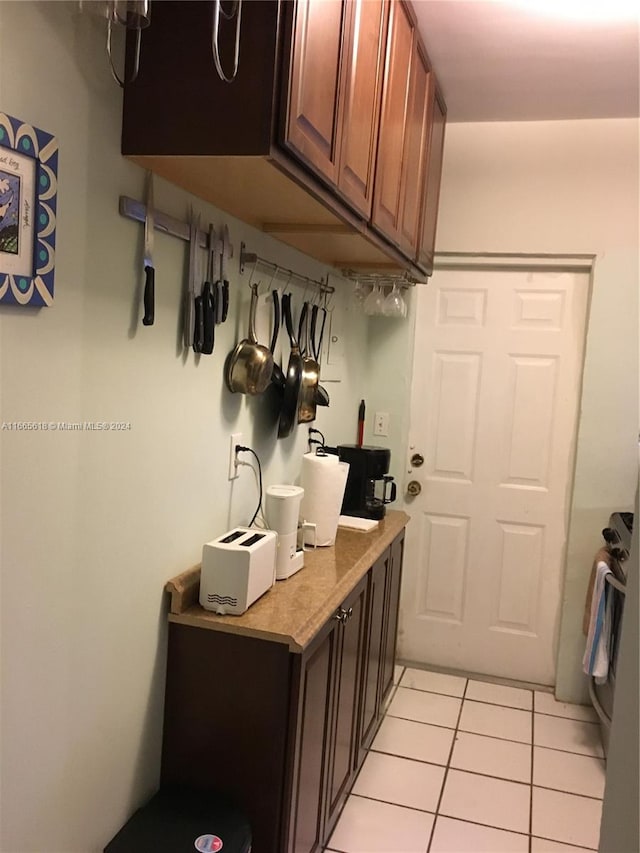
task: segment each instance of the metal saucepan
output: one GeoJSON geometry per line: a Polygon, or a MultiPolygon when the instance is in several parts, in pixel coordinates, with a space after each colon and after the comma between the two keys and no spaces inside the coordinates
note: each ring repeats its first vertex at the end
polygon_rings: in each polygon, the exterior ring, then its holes
{"type": "Polygon", "coordinates": [[[307,423],[316,419],[316,395],[318,387],[320,369],[318,362],[314,359],[310,349],[309,320],[308,314],[309,306],[305,301],[300,319],[299,334],[302,357],[302,369],[300,387],[300,396],[298,408],[298,423],[307,423]]]}
{"type": "Polygon", "coordinates": [[[302,367],[302,359],[297,340],[295,336],[291,314],[291,294],[284,294],[282,298],[282,309],[291,347],[283,391],[283,399],[280,414],[278,433],[279,438],[287,437],[291,432],[297,420],[298,407],[302,367]]]}
{"type": "Polygon", "coordinates": [[[272,354],[268,348],[258,343],[255,332],[255,317],[258,299],[258,285],[254,283],[251,287],[252,292],[249,316],[248,337],[239,342],[227,361],[225,372],[225,381],[228,388],[232,393],[240,393],[254,395],[264,392],[271,380],[274,362],[272,354]]]}
{"type": "MultiPolygon", "coordinates": [[[[314,305],[312,309],[311,328],[311,336],[310,340],[311,350],[316,361],[319,365],[321,355],[323,338],[326,319],[326,309],[323,309],[323,316],[319,338],[316,338],[318,309],[318,306],[314,305]]],[[[318,384],[316,391],[316,405],[321,406],[329,406],[330,402],[329,394],[324,386],[318,384]]]]}

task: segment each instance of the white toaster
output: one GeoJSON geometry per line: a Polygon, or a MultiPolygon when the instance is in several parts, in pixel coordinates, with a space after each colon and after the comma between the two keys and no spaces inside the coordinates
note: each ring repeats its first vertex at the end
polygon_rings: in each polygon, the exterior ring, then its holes
{"type": "Polygon", "coordinates": [[[260,530],[238,527],[203,546],[199,600],[202,607],[220,614],[242,614],[275,583],[277,535],[274,531],[260,530]]]}

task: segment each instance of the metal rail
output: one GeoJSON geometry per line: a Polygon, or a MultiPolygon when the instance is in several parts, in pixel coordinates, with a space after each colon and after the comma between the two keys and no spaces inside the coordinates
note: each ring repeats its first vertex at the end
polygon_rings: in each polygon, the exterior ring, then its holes
{"type": "Polygon", "coordinates": [[[240,274],[244,274],[245,265],[249,265],[253,267],[260,266],[271,268],[276,276],[280,272],[287,275],[291,278],[295,278],[307,284],[317,288],[322,293],[335,293],[335,288],[327,283],[324,279],[317,280],[294,271],[281,265],[261,257],[254,253],[247,252],[245,243],[241,242],[239,265],[240,274]]]}

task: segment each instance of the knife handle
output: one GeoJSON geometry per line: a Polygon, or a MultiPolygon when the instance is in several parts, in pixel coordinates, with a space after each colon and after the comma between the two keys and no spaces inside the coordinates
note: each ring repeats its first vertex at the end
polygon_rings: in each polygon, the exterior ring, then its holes
{"type": "Polygon", "coordinates": [[[221,322],[225,322],[227,318],[229,306],[229,281],[224,279],[222,287],[222,311],[221,322]]]}
{"type": "Polygon", "coordinates": [[[202,352],[202,347],[204,332],[204,315],[203,296],[199,295],[195,297],[194,304],[195,309],[194,332],[193,348],[194,352],[198,353],[202,352]]]}
{"type": "Polygon", "coordinates": [[[210,354],[213,352],[215,336],[215,320],[216,306],[215,291],[212,287],[210,282],[206,282],[204,286],[202,295],[203,317],[203,331],[201,352],[204,354],[210,354]]]}
{"type": "Polygon", "coordinates": [[[145,265],[144,307],[143,325],[148,326],[154,324],[155,294],[155,271],[153,266],[145,265]]]}

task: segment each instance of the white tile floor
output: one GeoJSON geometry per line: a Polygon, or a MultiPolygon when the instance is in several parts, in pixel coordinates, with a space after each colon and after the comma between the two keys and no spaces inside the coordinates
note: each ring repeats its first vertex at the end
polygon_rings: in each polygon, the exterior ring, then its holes
{"type": "Polygon", "coordinates": [[[326,850],[341,853],[577,853],[597,849],[605,774],[599,728],[591,708],[556,702],[552,694],[468,679],[456,676],[396,667],[395,685],[386,714],[326,850]]]}

